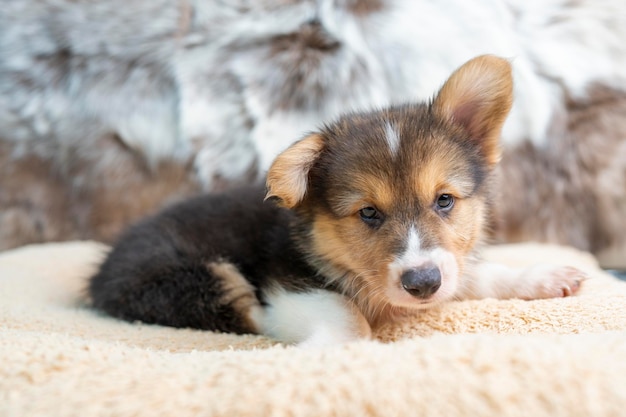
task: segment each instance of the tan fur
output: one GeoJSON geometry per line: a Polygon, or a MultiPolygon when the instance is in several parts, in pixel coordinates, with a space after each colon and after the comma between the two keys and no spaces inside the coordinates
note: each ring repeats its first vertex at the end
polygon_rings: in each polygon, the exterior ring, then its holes
{"type": "Polygon", "coordinates": [[[442,115],[463,126],[473,140],[482,142],[486,158],[494,166],[500,159],[499,141],[501,129],[512,105],[512,95],[513,85],[510,65],[507,60],[489,55],[483,55],[469,61],[453,73],[441,89],[434,103],[435,109],[442,115]]]}
{"type": "Polygon", "coordinates": [[[361,174],[353,177],[352,190],[347,194],[334,194],[329,197],[337,213],[344,215],[355,215],[361,209],[372,205],[380,208],[384,211],[392,208],[396,199],[396,193],[390,182],[384,178],[379,177],[369,174],[361,174]]]}
{"type": "MultiPolygon", "coordinates": [[[[578,290],[583,274],[575,269],[550,266],[536,269],[537,274],[500,267],[489,267],[475,257],[482,239],[488,203],[497,137],[502,121],[496,114],[504,110],[492,107],[511,102],[510,78],[507,61],[483,56],[464,65],[452,75],[433,102],[391,106],[385,110],[348,114],[291,146],[276,158],[268,174],[266,197],[275,199],[282,208],[260,201],[261,188],[245,189],[237,193],[190,201],[190,211],[181,209],[187,218],[197,220],[167,234],[172,240],[166,248],[194,246],[192,260],[199,256],[223,256],[205,265],[222,288],[218,305],[232,307],[235,312],[244,312],[248,327],[290,342],[321,344],[328,340],[345,341],[370,335],[361,314],[373,328],[406,311],[429,308],[452,299],[466,297],[522,297],[569,296],[578,290]],[[238,228],[222,231],[223,226],[232,220],[238,228]],[[248,283],[235,265],[250,273],[248,283]],[[226,243],[223,249],[213,241],[226,243]],[[487,271],[483,277],[476,271],[487,271]]],[[[166,213],[163,225],[169,229],[172,214],[166,213]]],[[[116,252],[126,260],[127,247],[116,252]]]]}
{"type": "Polygon", "coordinates": [[[261,307],[258,299],[255,294],[255,289],[249,282],[237,269],[232,263],[225,261],[223,262],[211,262],[206,264],[207,269],[220,278],[222,286],[223,295],[220,300],[220,304],[231,306],[235,311],[240,312],[242,316],[247,320],[246,325],[251,332],[258,332],[259,330],[255,321],[255,315],[261,307]]]}
{"type": "Polygon", "coordinates": [[[323,138],[317,134],[313,134],[296,143],[278,156],[273,163],[268,171],[266,183],[268,190],[266,198],[278,198],[281,204],[290,209],[300,202],[306,193],[308,172],[314,162],[322,151],[324,144],[323,138]]]}
{"type": "MultiPolygon", "coordinates": [[[[392,218],[387,220],[393,230],[386,234],[372,232],[358,217],[358,208],[373,206],[386,209],[388,214],[399,208],[406,196],[399,192],[393,196],[388,185],[373,180],[369,184],[382,185],[380,194],[376,188],[369,188],[358,194],[372,196],[384,196],[383,199],[369,198],[354,203],[352,213],[345,217],[338,219],[322,214],[315,216],[313,229],[314,251],[327,260],[337,271],[331,271],[331,275],[341,276],[340,286],[353,300],[372,324],[385,322],[390,315],[399,310],[383,293],[388,280],[388,268],[395,255],[391,252],[395,239],[406,234],[407,225],[392,218]],[[351,271],[347,276],[341,271],[351,271]]],[[[462,270],[465,263],[465,259],[482,239],[484,207],[484,200],[479,196],[457,200],[454,210],[446,222],[442,222],[436,215],[428,211],[417,218],[424,241],[431,247],[442,247],[453,253],[457,263],[462,270]]],[[[422,183],[424,186],[416,190],[412,198],[417,200],[432,201],[435,188],[422,183]]],[[[415,172],[412,178],[434,178],[427,172],[415,172]]],[[[448,186],[446,190],[454,190],[448,186]]],[[[427,168],[435,165],[428,164],[427,168]]],[[[440,159],[441,166],[445,166],[440,159]]]]}
{"type": "Polygon", "coordinates": [[[459,253],[464,253],[468,254],[475,247],[484,243],[485,233],[485,217],[487,210],[483,197],[479,198],[464,200],[459,202],[458,212],[458,216],[452,226],[455,232],[453,245],[459,253]]]}
{"type": "Polygon", "coordinates": [[[324,272],[341,278],[336,283],[341,288],[345,295],[355,303],[371,325],[383,321],[391,306],[384,294],[384,290],[387,264],[393,259],[389,251],[389,241],[379,238],[372,238],[364,227],[361,220],[355,215],[337,220],[325,215],[318,215],[315,219],[312,233],[313,237],[313,249],[329,262],[324,272]],[[346,275],[341,271],[351,271],[346,275]]]}
{"type": "Polygon", "coordinates": [[[471,179],[465,178],[449,168],[454,162],[455,155],[447,155],[435,154],[432,159],[426,161],[415,168],[412,176],[415,180],[413,190],[416,195],[421,196],[424,202],[430,202],[434,201],[435,197],[444,193],[451,194],[457,197],[462,197],[471,193],[473,185],[471,179]]]}
{"type": "Polygon", "coordinates": [[[419,234],[421,252],[442,250],[451,255],[456,266],[460,278],[477,245],[482,241],[485,220],[487,191],[476,181],[489,181],[473,175],[486,175],[497,158],[498,135],[511,102],[511,75],[508,61],[485,55],[469,62],[453,74],[434,101],[435,118],[426,123],[438,126],[435,130],[414,129],[411,123],[415,117],[429,117],[427,107],[411,110],[390,110],[374,115],[353,115],[331,127],[332,131],[312,136],[296,144],[277,158],[268,177],[269,195],[281,198],[284,205],[309,213],[312,224],[310,234],[312,241],[311,251],[319,260],[316,266],[356,304],[372,325],[384,322],[410,301],[393,299],[389,290],[390,284],[403,294],[396,268],[392,267],[413,229],[419,234]],[[324,193],[325,205],[314,196],[303,199],[309,181],[321,180],[328,187],[324,193]],[[360,217],[360,209],[374,207],[384,219],[379,228],[371,226],[360,217]],[[439,212],[435,204],[440,194],[450,194],[456,199],[450,212],[439,212]],[[399,148],[389,153],[386,126],[393,126],[403,142],[398,144],[399,148]],[[323,179],[317,178],[314,166],[318,158],[324,161],[323,179]],[[480,161],[471,159],[467,149],[476,149],[483,156],[480,161]],[[458,140],[471,141],[471,148],[458,144],[458,140]],[[484,174],[474,174],[482,169],[484,174]]]}
{"type": "Polygon", "coordinates": [[[476,195],[469,198],[463,198],[471,193],[471,181],[459,177],[455,171],[450,169],[454,162],[444,153],[436,153],[427,162],[414,170],[413,175],[415,179],[415,198],[421,200],[424,206],[432,205],[438,196],[442,194],[452,194],[455,198],[455,204],[453,212],[445,222],[439,222],[434,214],[430,214],[429,222],[432,222],[432,227],[425,229],[429,232],[425,237],[426,239],[451,249],[460,264],[478,243],[482,242],[482,230],[484,226],[484,221],[485,203],[483,195],[476,195]]]}

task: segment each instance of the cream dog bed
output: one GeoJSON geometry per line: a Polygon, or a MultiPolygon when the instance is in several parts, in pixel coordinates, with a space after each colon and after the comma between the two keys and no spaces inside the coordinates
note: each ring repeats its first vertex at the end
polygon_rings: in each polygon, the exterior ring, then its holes
{"type": "Polygon", "coordinates": [[[83,292],[86,279],[108,248],[92,241],[24,247],[0,255],[0,416],[470,416],[617,416],[626,413],[626,284],[600,271],[590,256],[570,249],[535,245],[504,246],[490,249],[487,257],[514,265],[542,261],[575,265],[592,274],[577,297],[526,302],[486,300],[449,303],[436,310],[420,313],[378,331],[378,341],[366,341],[328,348],[306,350],[280,345],[264,337],[232,335],[121,322],[86,309],[83,292]]]}

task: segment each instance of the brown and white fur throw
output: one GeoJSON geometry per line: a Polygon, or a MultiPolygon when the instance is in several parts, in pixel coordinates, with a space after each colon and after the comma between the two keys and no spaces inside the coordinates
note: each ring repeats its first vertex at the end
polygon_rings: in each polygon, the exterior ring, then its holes
{"type": "Polygon", "coordinates": [[[295,0],[219,1],[111,0],[104,2],[77,2],[69,0],[9,0],[0,11],[0,249],[36,241],[82,238],[112,240],[129,221],[200,190],[216,190],[247,182],[260,181],[274,157],[304,133],[345,112],[427,99],[456,67],[473,56],[488,53],[509,57],[513,64],[515,102],[503,131],[505,149],[501,166],[501,196],[494,207],[500,220],[493,225],[494,238],[508,241],[535,240],[570,244],[603,256],[613,252],[604,264],[621,262],[619,248],[626,247],[626,8],[622,0],[529,0],[432,1],[418,0],[373,0],[301,1],[295,0]]]}

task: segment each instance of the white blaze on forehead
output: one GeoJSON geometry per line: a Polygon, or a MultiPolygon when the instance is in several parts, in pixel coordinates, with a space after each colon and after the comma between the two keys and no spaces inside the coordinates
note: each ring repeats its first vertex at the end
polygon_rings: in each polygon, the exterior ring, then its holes
{"type": "Polygon", "coordinates": [[[421,242],[418,231],[415,226],[411,226],[406,237],[406,247],[400,256],[392,263],[391,267],[402,270],[419,267],[427,261],[427,259],[422,252],[421,247],[421,242]]]}
{"type": "Polygon", "coordinates": [[[385,122],[385,138],[392,155],[394,155],[397,153],[400,146],[400,138],[398,134],[390,122],[385,122]]]}
{"type": "Polygon", "coordinates": [[[418,232],[414,226],[412,226],[409,231],[407,241],[407,245],[405,250],[400,259],[408,263],[415,261],[419,262],[423,258],[420,255],[421,244],[418,232]]]}

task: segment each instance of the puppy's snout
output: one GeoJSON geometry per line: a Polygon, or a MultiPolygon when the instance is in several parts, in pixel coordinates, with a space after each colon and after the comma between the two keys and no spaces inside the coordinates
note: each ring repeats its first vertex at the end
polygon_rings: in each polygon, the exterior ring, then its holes
{"type": "Polygon", "coordinates": [[[404,289],[413,296],[420,298],[427,298],[435,293],[441,287],[441,274],[439,269],[433,265],[428,265],[423,267],[407,270],[401,276],[401,282],[404,289]]]}

